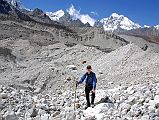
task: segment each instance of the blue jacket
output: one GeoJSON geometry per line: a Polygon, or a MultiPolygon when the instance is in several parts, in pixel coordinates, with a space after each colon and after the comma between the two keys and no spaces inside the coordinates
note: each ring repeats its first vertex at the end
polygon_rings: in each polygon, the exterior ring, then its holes
{"type": "Polygon", "coordinates": [[[78,83],[79,84],[80,84],[85,80],[86,80],[86,84],[92,85],[94,90],[96,89],[96,84],[97,80],[96,75],[94,72],[89,73],[91,74],[86,73],[83,75],[78,83]]]}

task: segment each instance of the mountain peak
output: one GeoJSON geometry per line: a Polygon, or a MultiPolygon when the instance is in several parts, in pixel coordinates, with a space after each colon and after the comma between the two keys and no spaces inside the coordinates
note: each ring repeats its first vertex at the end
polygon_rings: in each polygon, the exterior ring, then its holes
{"type": "Polygon", "coordinates": [[[120,15],[116,13],[112,13],[111,17],[116,18],[118,18],[120,15]]]}
{"type": "Polygon", "coordinates": [[[51,20],[56,21],[60,21],[58,20],[66,14],[69,14],[71,18],[71,20],[78,20],[79,19],[83,24],[87,24],[88,23],[92,26],[94,26],[96,20],[92,18],[87,14],[82,14],[81,15],[80,10],[76,10],[74,6],[72,4],[70,8],[65,11],[67,12],[62,11],[64,10],[59,10],[55,12],[46,12],[46,13],[50,18],[51,20]]]}
{"type": "Polygon", "coordinates": [[[107,31],[113,31],[118,29],[129,30],[138,28],[142,27],[140,25],[133,22],[129,19],[123,15],[120,15],[116,13],[113,13],[110,17],[101,19],[100,21],[103,25],[104,29],[107,31]]]}
{"type": "Polygon", "coordinates": [[[64,17],[65,12],[61,9],[55,12],[46,12],[46,16],[47,14],[49,16],[51,20],[55,21],[59,21],[59,20],[63,15],[64,17]]]}
{"type": "Polygon", "coordinates": [[[158,30],[159,30],[159,25],[155,25],[157,26],[153,26],[158,30]]]}

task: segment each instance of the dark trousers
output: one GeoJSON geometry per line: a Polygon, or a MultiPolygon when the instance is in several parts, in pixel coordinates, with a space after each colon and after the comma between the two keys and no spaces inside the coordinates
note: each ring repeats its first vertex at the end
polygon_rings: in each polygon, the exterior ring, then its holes
{"type": "MultiPolygon", "coordinates": [[[[87,103],[87,107],[90,107],[90,96],[89,95],[90,91],[92,91],[93,86],[86,85],[85,87],[85,91],[87,103]]],[[[95,95],[96,94],[92,92],[91,99],[91,104],[94,104],[95,95]]]]}

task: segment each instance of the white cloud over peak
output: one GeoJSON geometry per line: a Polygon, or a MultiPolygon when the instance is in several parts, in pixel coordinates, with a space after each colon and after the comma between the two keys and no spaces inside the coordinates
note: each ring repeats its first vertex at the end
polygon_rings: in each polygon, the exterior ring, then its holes
{"type": "Polygon", "coordinates": [[[91,14],[96,15],[98,15],[98,13],[93,11],[92,10],[91,14]]]}
{"type": "Polygon", "coordinates": [[[67,8],[67,11],[71,16],[73,20],[78,20],[76,19],[82,20],[80,21],[84,23],[84,24],[88,23],[92,26],[94,26],[96,20],[92,18],[87,14],[82,14],[81,15],[80,10],[76,10],[74,6],[72,4],[71,6],[68,10],[67,8]]]}

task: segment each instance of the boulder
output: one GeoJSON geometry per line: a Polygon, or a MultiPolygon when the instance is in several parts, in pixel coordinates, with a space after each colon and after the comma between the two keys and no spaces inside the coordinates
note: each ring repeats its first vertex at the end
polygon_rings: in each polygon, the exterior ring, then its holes
{"type": "Polygon", "coordinates": [[[95,103],[95,105],[103,103],[113,103],[109,98],[107,95],[105,98],[101,98],[101,100],[99,102],[95,103]]]}

